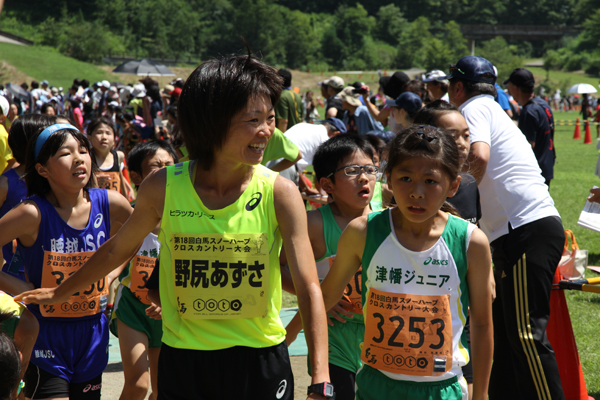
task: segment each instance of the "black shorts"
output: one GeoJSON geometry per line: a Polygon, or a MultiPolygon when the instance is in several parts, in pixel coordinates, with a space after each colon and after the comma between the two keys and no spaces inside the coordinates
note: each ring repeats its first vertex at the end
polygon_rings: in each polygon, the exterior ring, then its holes
{"type": "Polygon", "coordinates": [[[329,363],[329,371],[331,382],[334,386],[335,395],[337,400],[355,400],[356,373],[353,372],[333,364],[329,363]]]}
{"type": "Polygon", "coordinates": [[[173,348],[163,343],[159,357],[158,376],[158,400],[182,400],[186,399],[203,400],[240,400],[244,399],[279,400],[294,400],[294,384],[292,371],[286,343],[282,343],[278,345],[266,348],[254,348],[239,346],[221,350],[205,351],[173,348]]]}
{"type": "Polygon", "coordinates": [[[38,367],[30,362],[24,377],[25,386],[24,389],[25,397],[33,399],[41,399],[63,397],[69,398],[71,400],[100,400],[101,396],[102,378],[102,374],[88,381],[77,383],[70,383],[65,379],[52,374],[38,367]]]}

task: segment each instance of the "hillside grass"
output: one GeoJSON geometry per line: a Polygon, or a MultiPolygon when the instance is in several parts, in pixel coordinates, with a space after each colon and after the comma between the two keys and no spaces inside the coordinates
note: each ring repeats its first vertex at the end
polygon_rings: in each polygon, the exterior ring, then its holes
{"type": "MultiPolygon", "coordinates": [[[[37,46],[23,46],[6,43],[0,43],[0,60],[4,61],[11,65],[23,73],[33,78],[39,82],[45,79],[49,81],[51,85],[58,87],[63,87],[65,90],[72,85],[74,78],[87,79],[92,83],[106,79],[110,81],[115,81],[116,76],[105,71],[95,65],[79,61],[75,59],[61,55],[59,52],[50,48],[37,46]]],[[[22,82],[13,82],[19,84],[22,82]]]]}
{"type": "Polygon", "coordinates": [[[560,86],[562,82],[568,82],[568,86],[580,83],[588,83],[598,90],[598,86],[600,83],[600,77],[589,75],[581,71],[577,71],[571,72],[551,70],[548,75],[544,68],[540,67],[527,67],[534,75],[537,83],[545,82],[547,75],[549,78],[549,82],[551,86],[556,87],[560,86]]]}

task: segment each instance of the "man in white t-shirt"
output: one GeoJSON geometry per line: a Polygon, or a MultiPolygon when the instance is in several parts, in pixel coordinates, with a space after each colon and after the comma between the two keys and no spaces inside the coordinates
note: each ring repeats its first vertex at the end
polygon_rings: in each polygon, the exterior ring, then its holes
{"type": "MultiPolygon", "coordinates": [[[[495,271],[497,297],[493,304],[494,330],[494,359],[489,388],[490,400],[503,399],[545,399],[562,400],[564,396],[554,353],[546,335],[546,328],[550,311],[549,303],[553,277],[562,253],[564,238],[563,227],[531,147],[522,133],[494,99],[496,75],[490,62],[482,57],[465,56],[450,68],[449,101],[459,107],[469,126],[471,145],[469,160],[471,173],[477,180],[481,196],[482,217],[480,221],[481,227],[490,240],[495,271]]],[[[475,347],[473,351],[486,351],[475,347]]],[[[477,327],[471,326],[473,333],[477,327]]]]}
{"type": "MultiPolygon", "coordinates": [[[[329,138],[340,133],[346,133],[346,126],[342,121],[336,118],[328,118],[321,124],[298,123],[284,133],[285,137],[297,146],[303,157],[294,166],[280,172],[280,175],[291,180],[297,184],[301,190],[315,194],[319,193],[315,190],[309,190],[303,185],[303,181],[299,179],[299,173],[305,170],[307,166],[312,164],[312,161],[318,147],[329,138]]],[[[277,161],[267,164],[268,167],[279,161],[277,161]]]]}

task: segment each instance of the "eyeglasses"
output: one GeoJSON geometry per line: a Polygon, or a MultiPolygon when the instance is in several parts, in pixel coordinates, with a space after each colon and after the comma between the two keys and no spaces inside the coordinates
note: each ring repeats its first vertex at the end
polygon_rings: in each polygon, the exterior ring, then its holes
{"type": "Polygon", "coordinates": [[[357,176],[361,174],[361,170],[364,170],[365,174],[375,176],[379,172],[379,168],[374,165],[367,165],[363,166],[354,165],[345,166],[340,168],[333,172],[326,177],[329,178],[339,171],[344,170],[346,176],[357,176]]]}

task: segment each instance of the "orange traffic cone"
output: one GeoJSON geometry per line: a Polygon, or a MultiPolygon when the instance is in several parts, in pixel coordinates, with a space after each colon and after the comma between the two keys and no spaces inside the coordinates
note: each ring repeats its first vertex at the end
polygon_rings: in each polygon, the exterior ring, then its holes
{"type": "Polygon", "coordinates": [[[580,125],[579,118],[577,118],[575,128],[574,135],[573,139],[581,139],[580,129],[580,125]]]}
{"type": "MultiPolygon", "coordinates": [[[[547,327],[547,336],[554,350],[564,393],[566,400],[594,400],[588,395],[571,323],[567,303],[562,289],[551,290],[551,296],[550,301],[551,311],[547,327]]],[[[557,268],[553,283],[557,284],[562,278],[557,268]]]]}
{"type": "Polygon", "coordinates": [[[590,127],[589,121],[587,119],[585,122],[584,120],[585,129],[585,133],[584,144],[591,144],[592,142],[590,127]]]}

